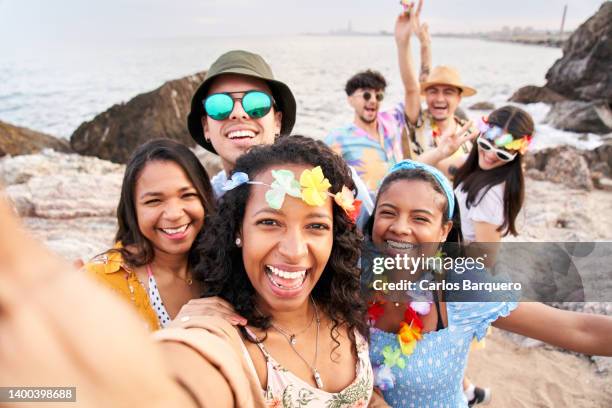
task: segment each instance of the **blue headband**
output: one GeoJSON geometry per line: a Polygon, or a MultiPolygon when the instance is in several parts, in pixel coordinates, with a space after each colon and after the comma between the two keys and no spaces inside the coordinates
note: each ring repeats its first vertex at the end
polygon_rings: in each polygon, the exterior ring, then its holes
{"type": "Polygon", "coordinates": [[[455,199],[452,187],[449,181],[441,171],[434,167],[426,164],[410,160],[404,160],[394,165],[388,172],[386,177],[395,172],[401,170],[409,170],[420,169],[425,171],[433,176],[443,190],[448,202],[448,215],[449,219],[452,219],[455,205],[455,199]]]}

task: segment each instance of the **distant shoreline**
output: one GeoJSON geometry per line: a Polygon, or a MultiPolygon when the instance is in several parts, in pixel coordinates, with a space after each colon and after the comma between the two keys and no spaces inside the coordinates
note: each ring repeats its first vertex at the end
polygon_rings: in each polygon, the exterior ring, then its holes
{"type": "Polygon", "coordinates": [[[489,41],[512,43],[543,46],[557,48],[562,48],[571,33],[565,33],[561,38],[557,35],[536,32],[532,34],[527,33],[514,35],[507,35],[496,33],[466,34],[443,33],[437,34],[432,34],[432,37],[478,39],[489,41]]]}
{"type": "MultiPolygon", "coordinates": [[[[445,38],[474,39],[499,42],[523,44],[558,48],[562,48],[565,42],[572,33],[566,31],[560,39],[559,35],[546,32],[536,32],[531,33],[507,34],[501,32],[483,33],[468,34],[454,33],[438,33],[432,34],[432,37],[445,38]]],[[[366,36],[370,37],[375,36],[391,36],[394,34],[386,31],[372,32],[336,31],[324,33],[305,33],[302,35],[311,36],[345,36],[362,37],[366,36]]]]}

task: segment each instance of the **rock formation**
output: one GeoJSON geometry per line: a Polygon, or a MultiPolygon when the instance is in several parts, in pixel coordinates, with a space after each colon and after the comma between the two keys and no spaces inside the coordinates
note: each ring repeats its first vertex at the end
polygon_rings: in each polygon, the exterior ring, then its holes
{"type": "Polygon", "coordinates": [[[546,180],[564,184],[570,188],[591,190],[595,187],[606,190],[612,175],[612,143],[608,142],[592,150],[583,150],[570,146],[559,146],[528,153],[525,158],[525,167],[529,176],[538,180],[546,180]]]}
{"type": "Polygon", "coordinates": [[[612,2],[603,2],[598,12],[581,25],[569,38],[563,48],[563,57],[555,62],[546,74],[547,84],[543,87],[528,86],[520,89],[511,97],[510,101],[525,103],[545,102],[554,104],[546,120],[554,127],[575,132],[590,132],[602,134],[612,131],[612,71],[611,67],[612,55],[612,2]]]}
{"type": "Polygon", "coordinates": [[[159,138],[168,138],[177,140],[189,146],[195,145],[187,130],[186,118],[190,109],[191,98],[196,89],[203,80],[205,73],[199,73],[187,77],[167,82],[154,91],[138,95],[126,103],[114,105],[106,111],[98,115],[91,121],[81,124],[71,136],[71,146],[76,152],[97,157],[119,163],[125,163],[135,148],[149,140],[159,138]]]}
{"type": "Polygon", "coordinates": [[[62,152],[71,152],[70,144],[64,140],[58,139],[49,135],[31,130],[26,128],[16,126],[0,121],[0,157],[7,155],[15,156],[17,155],[37,153],[46,148],[53,149],[62,152]]]}

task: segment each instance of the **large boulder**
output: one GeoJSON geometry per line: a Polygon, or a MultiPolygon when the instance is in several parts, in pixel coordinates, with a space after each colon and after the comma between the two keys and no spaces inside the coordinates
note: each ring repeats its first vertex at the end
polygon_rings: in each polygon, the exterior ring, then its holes
{"type": "Polygon", "coordinates": [[[552,126],[559,129],[575,132],[584,133],[593,133],[604,134],[610,132],[612,129],[608,118],[612,115],[609,104],[605,102],[566,101],[554,103],[545,120],[552,126]]]}
{"type": "Polygon", "coordinates": [[[68,142],[43,133],[38,132],[25,128],[16,126],[0,121],[0,157],[7,155],[15,156],[19,155],[36,153],[47,148],[62,152],[69,152],[72,150],[68,142]]]}
{"type": "Polygon", "coordinates": [[[612,59],[612,2],[607,1],[603,3],[598,12],[581,25],[568,39],[563,48],[563,57],[555,62],[546,75],[547,82],[546,87],[571,99],[587,101],[602,100],[612,101],[612,71],[610,63],[612,59]]]}
{"type": "Polygon", "coordinates": [[[526,104],[539,102],[550,103],[560,102],[568,99],[549,89],[550,88],[529,85],[519,89],[510,97],[509,101],[513,102],[526,104]]]}
{"type": "Polygon", "coordinates": [[[560,146],[541,150],[527,155],[524,162],[527,170],[527,175],[536,180],[545,180],[563,184],[571,188],[587,190],[591,191],[594,187],[588,162],[585,157],[585,151],[580,150],[570,146],[560,146]]]}
{"type": "Polygon", "coordinates": [[[554,104],[547,118],[551,125],[564,130],[604,134],[612,131],[612,71],[610,63],[612,59],[612,2],[608,1],[603,3],[598,12],[581,25],[569,38],[563,48],[563,55],[546,73],[547,84],[543,87],[529,86],[521,88],[511,97],[510,101],[521,103],[545,102],[554,104]]]}
{"type": "Polygon", "coordinates": [[[187,130],[186,118],[190,110],[191,98],[197,88],[204,79],[204,72],[167,82],[154,91],[138,95],[126,103],[114,105],[106,111],[98,115],[91,121],[81,124],[72,135],[70,143],[73,149],[79,153],[93,156],[119,163],[126,163],[131,154],[136,147],[150,140],[158,138],[168,138],[177,140],[189,146],[196,145],[187,130]]]}

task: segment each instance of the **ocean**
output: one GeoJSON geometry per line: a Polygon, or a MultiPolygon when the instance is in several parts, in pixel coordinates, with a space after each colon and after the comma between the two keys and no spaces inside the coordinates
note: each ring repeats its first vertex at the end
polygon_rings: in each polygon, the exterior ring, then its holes
{"type": "MultiPolygon", "coordinates": [[[[401,100],[403,91],[397,64],[394,40],[392,36],[373,35],[369,36],[297,35],[282,37],[234,37],[131,40],[119,43],[91,43],[84,46],[76,42],[33,47],[13,47],[1,50],[3,57],[0,61],[0,120],[47,133],[62,138],[68,138],[79,125],[117,103],[126,102],[137,94],[153,90],[167,81],[205,70],[222,53],[231,49],[245,49],[262,54],[270,63],[276,77],[287,83],[295,94],[298,105],[298,116],[294,132],[320,138],[333,128],[353,120],[343,89],[346,80],[357,71],[370,68],[380,71],[389,83],[383,108],[389,108],[401,100]]],[[[461,106],[467,108],[476,102],[487,101],[501,107],[514,91],[525,85],[544,85],[546,71],[562,54],[562,49],[470,39],[434,37],[432,43],[433,65],[444,64],[457,67],[465,83],[477,89],[478,95],[464,99],[461,106]]],[[[537,122],[535,148],[564,144],[593,148],[600,144],[597,135],[582,135],[556,130],[543,123],[549,108],[542,103],[525,106],[537,122]]],[[[468,111],[469,117],[478,118],[484,112],[468,111]]],[[[414,55],[418,57],[418,41],[413,41],[414,55]]]]}

